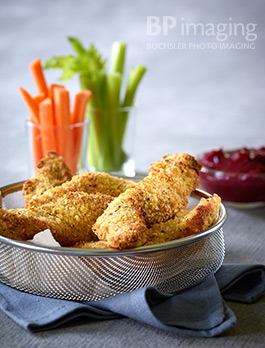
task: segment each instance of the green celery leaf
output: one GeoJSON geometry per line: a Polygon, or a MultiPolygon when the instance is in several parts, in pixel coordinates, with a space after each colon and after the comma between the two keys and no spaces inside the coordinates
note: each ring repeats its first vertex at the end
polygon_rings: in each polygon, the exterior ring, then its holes
{"type": "Polygon", "coordinates": [[[99,52],[94,45],[95,44],[91,44],[88,50],[87,51],[87,56],[90,57],[91,61],[93,61],[94,69],[99,70],[105,69],[106,62],[107,60],[102,58],[102,56],[99,52]]]}
{"type": "Polygon", "coordinates": [[[68,40],[70,43],[75,52],[79,55],[84,55],[86,54],[86,50],[83,46],[83,45],[80,40],[76,39],[78,38],[68,37],[68,40]]]}
{"type": "Polygon", "coordinates": [[[67,65],[75,59],[75,57],[71,55],[62,57],[56,56],[49,59],[45,62],[44,67],[45,69],[54,68],[62,68],[66,65],[67,65]]]}

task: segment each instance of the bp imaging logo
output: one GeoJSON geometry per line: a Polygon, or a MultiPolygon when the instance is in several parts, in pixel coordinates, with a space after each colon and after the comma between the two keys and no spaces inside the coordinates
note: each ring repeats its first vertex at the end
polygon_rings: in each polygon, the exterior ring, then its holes
{"type": "Polygon", "coordinates": [[[174,50],[189,49],[191,50],[196,49],[220,49],[224,50],[231,49],[246,49],[251,50],[255,49],[255,45],[257,38],[256,28],[258,24],[254,23],[244,23],[235,21],[230,16],[227,21],[216,23],[210,22],[206,23],[200,22],[188,22],[182,17],[179,19],[173,16],[147,16],[147,25],[146,27],[148,40],[147,43],[147,49],[176,49],[174,50]]]}

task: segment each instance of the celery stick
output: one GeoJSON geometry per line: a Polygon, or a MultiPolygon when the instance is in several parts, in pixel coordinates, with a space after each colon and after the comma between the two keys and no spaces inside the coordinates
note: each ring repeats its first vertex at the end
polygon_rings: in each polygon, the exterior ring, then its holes
{"type": "MultiPolygon", "coordinates": [[[[136,92],[136,90],[146,70],[145,66],[139,65],[130,71],[128,79],[126,91],[124,101],[122,105],[124,107],[130,107],[134,105],[134,99],[136,92]]],[[[126,129],[126,125],[128,120],[128,111],[125,111],[123,115],[120,126],[120,137],[121,143],[126,129]]]]}
{"type": "Polygon", "coordinates": [[[103,109],[99,112],[101,113],[102,123],[102,143],[101,152],[99,155],[98,161],[99,165],[98,168],[101,170],[110,171],[112,167],[112,151],[110,147],[109,140],[110,139],[109,132],[109,119],[108,110],[104,109],[103,109]]]}
{"type": "Polygon", "coordinates": [[[124,65],[126,50],[126,44],[121,42],[115,41],[112,45],[111,60],[110,71],[111,75],[113,73],[119,72],[117,73],[123,74],[124,65]]]}
{"type": "Polygon", "coordinates": [[[117,72],[115,73],[114,73],[107,75],[107,81],[106,79],[107,87],[107,96],[108,106],[113,109],[117,109],[119,106],[121,82],[122,82],[122,74],[117,72]]]}
{"type": "Polygon", "coordinates": [[[87,158],[89,165],[95,168],[98,168],[99,164],[100,157],[102,152],[103,139],[103,131],[104,127],[102,123],[102,118],[100,114],[101,102],[99,93],[98,88],[98,84],[87,77],[86,75],[82,74],[80,77],[80,81],[81,89],[88,89],[92,91],[93,98],[91,98],[90,103],[90,108],[88,106],[88,110],[87,114],[90,121],[89,128],[87,147],[87,158]],[[92,108],[95,110],[90,109],[92,108]]]}
{"type": "Polygon", "coordinates": [[[100,98],[100,107],[98,111],[97,109],[97,114],[99,114],[101,118],[101,126],[100,130],[101,134],[100,152],[98,160],[100,170],[110,171],[112,168],[112,149],[110,145],[110,136],[109,132],[110,126],[110,122],[108,108],[108,104],[107,81],[107,77],[104,70],[98,73],[96,77],[98,93],[100,98]]]}
{"type": "Polygon", "coordinates": [[[90,115],[89,118],[90,119],[88,136],[86,157],[89,165],[89,166],[98,169],[98,163],[100,156],[100,150],[98,145],[98,141],[96,129],[93,115],[90,115]]]}
{"type": "MultiPolygon", "coordinates": [[[[105,71],[99,71],[94,77],[97,89],[99,103],[97,106],[97,108],[104,109],[106,108],[107,98],[107,91],[106,93],[107,85],[107,77],[105,71]]],[[[91,92],[93,93],[93,91],[91,92]]],[[[91,95],[93,96],[93,94],[91,95]]]]}
{"type": "Polygon", "coordinates": [[[90,107],[96,108],[100,107],[100,101],[97,89],[96,83],[90,79],[84,74],[81,74],[79,79],[80,81],[81,90],[85,90],[86,89],[91,91],[92,93],[92,95],[89,103],[90,107]]]}
{"type": "Polygon", "coordinates": [[[139,65],[132,69],[129,74],[127,86],[126,90],[125,99],[124,97],[123,107],[128,107],[133,105],[135,93],[136,93],[136,90],[146,70],[145,66],[139,65]]]}
{"type": "Polygon", "coordinates": [[[121,73],[116,73],[118,72],[107,75],[107,94],[109,118],[109,133],[108,131],[109,142],[111,150],[113,162],[113,167],[118,169],[121,165],[121,155],[122,151],[119,137],[120,135],[120,131],[119,129],[121,121],[120,118],[120,112],[118,111],[120,100],[119,102],[120,96],[120,91],[121,87],[122,77],[121,73]]]}

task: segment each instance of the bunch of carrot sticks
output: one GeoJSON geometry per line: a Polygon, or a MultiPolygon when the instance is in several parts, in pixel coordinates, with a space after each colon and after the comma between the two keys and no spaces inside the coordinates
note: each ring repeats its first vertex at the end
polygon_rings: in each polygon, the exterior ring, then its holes
{"type": "Polygon", "coordinates": [[[45,78],[40,58],[36,58],[29,66],[31,72],[38,91],[38,95],[33,97],[24,89],[20,87],[23,98],[29,110],[30,115],[32,142],[33,158],[35,169],[39,161],[42,158],[50,151],[55,151],[58,155],[62,156],[72,173],[76,173],[81,146],[84,127],[85,116],[87,104],[91,96],[91,91],[85,90],[78,92],[75,97],[72,113],[70,109],[70,97],[69,92],[64,86],[56,84],[52,84],[48,88],[45,78]]]}

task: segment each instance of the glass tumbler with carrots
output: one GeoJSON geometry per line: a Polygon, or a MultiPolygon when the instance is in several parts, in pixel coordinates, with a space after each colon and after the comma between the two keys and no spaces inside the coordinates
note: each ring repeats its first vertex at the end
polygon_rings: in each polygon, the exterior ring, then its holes
{"type": "Polygon", "coordinates": [[[28,108],[30,117],[27,123],[27,127],[31,156],[32,167],[30,171],[35,170],[41,158],[45,157],[47,153],[52,151],[63,157],[68,166],[73,174],[77,173],[82,167],[80,159],[81,149],[87,138],[87,132],[88,122],[85,118],[87,104],[91,96],[91,91],[87,90],[80,91],[75,95],[73,109],[70,108],[70,93],[63,85],[55,84],[47,85],[40,58],[36,58],[29,66],[32,75],[37,88],[38,94],[34,97],[29,94],[24,88],[20,87],[21,94],[28,108]]]}

